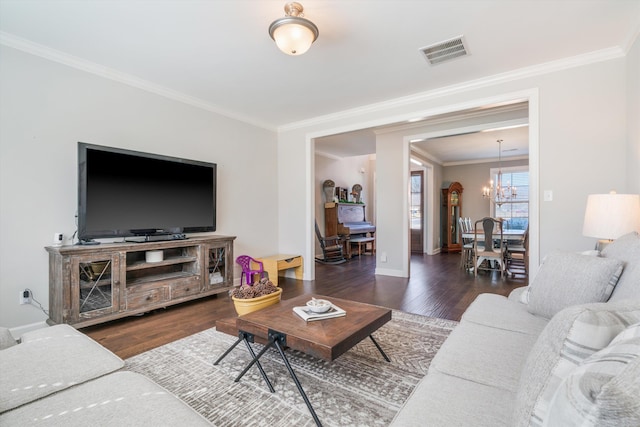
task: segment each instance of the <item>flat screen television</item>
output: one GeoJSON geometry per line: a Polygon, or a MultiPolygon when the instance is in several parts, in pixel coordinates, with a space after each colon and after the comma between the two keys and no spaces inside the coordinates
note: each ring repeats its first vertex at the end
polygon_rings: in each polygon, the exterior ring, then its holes
{"type": "Polygon", "coordinates": [[[156,240],[185,238],[184,233],[216,231],[216,164],[78,142],[78,238],[80,242],[89,242],[96,238],[142,236],[146,240],[156,240]]]}

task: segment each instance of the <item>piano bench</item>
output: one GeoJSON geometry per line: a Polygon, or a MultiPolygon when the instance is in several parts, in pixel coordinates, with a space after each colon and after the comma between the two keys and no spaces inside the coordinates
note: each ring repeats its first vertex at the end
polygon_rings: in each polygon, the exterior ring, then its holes
{"type": "Polygon", "coordinates": [[[367,249],[369,242],[371,245],[371,249],[370,253],[375,254],[375,237],[356,237],[349,240],[349,244],[352,246],[357,244],[358,248],[358,257],[362,254],[367,254],[367,249]],[[362,249],[364,245],[364,251],[363,253],[362,249]]]}

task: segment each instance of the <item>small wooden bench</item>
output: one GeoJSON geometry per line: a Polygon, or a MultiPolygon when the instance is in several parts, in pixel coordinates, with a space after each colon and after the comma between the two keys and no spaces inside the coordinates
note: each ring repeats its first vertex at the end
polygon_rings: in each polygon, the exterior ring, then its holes
{"type": "Polygon", "coordinates": [[[303,280],[303,257],[300,255],[277,254],[265,257],[257,258],[257,260],[263,262],[264,270],[268,272],[269,278],[274,285],[278,287],[278,275],[284,270],[292,268],[294,269],[296,280],[303,280]]]}
{"type": "Polygon", "coordinates": [[[352,246],[357,244],[358,248],[358,253],[357,251],[358,256],[362,255],[367,253],[367,248],[370,243],[371,246],[370,254],[375,254],[375,237],[354,237],[349,240],[349,244],[352,246]],[[363,250],[363,245],[364,247],[364,253],[363,250]]]}

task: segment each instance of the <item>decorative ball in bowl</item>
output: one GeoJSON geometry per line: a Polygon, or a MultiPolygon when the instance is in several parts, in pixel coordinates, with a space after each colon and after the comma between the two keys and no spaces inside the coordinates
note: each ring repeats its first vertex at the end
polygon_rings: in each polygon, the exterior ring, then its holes
{"type": "Polygon", "coordinates": [[[312,311],[318,313],[323,313],[327,311],[331,308],[331,304],[329,301],[321,299],[316,299],[314,298],[306,303],[307,307],[312,311]]]}

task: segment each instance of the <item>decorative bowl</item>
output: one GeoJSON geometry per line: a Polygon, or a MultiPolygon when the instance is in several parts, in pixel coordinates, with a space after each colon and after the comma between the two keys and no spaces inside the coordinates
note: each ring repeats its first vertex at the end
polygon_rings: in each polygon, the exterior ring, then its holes
{"type": "Polygon", "coordinates": [[[243,299],[232,297],[235,309],[239,316],[253,312],[277,303],[281,300],[282,288],[278,288],[277,291],[270,294],[254,298],[243,299]]]}
{"type": "Polygon", "coordinates": [[[320,299],[312,299],[306,303],[307,307],[312,311],[318,313],[323,313],[327,311],[331,308],[331,304],[329,301],[320,299]]]}

